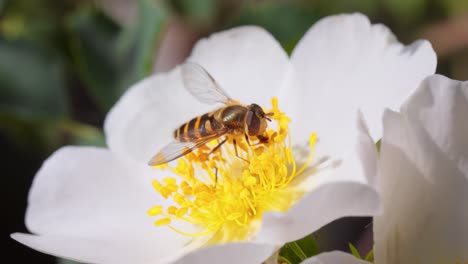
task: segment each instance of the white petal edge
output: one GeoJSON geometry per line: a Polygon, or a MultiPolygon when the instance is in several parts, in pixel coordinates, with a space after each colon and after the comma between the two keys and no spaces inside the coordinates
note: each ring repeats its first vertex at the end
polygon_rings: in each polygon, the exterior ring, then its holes
{"type": "Polygon", "coordinates": [[[379,194],[373,189],[366,185],[354,182],[338,182],[336,183],[324,184],[313,190],[300,200],[285,214],[269,212],[264,215],[261,229],[257,236],[255,241],[259,243],[273,243],[282,244],[299,239],[317,230],[323,226],[337,219],[347,216],[367,216],[376,214],[380,209],[380,205],[379,194]]]}
{"type": "Polygon", "coordinates": [[[468,241],[468,230],[466,226],[468,219],[468,211],[464,205],[468,202],[468,172],[461,161],[468,159],[466,149],[468,138],[463,136],[467,127],[464,121],[468,107],[468,83],[455,81],[436,75],[427,78],[403,106],[401,114],[387,110],[384,116],[384,133],[381,150],[381,171],[380,188],[384,205],[384,214],[374,218],[374,233],[375,239],[374,252],[376,263],[395,263],[404,261],[410,263],[454,263],[468,259],[466,248],[468,241]]]}
{"type": "Polygon", "coordinates": [[[300,264],[369,264],[371,263],[363,260],[360,260],[356,258],[352,255],[344,252],[338,251],[333,251],[329,252],[326,252],[305,260],[300,264]]]}
{"type": "Polygon", "coordinates": [[[201,249],[197,251],[190,253],[177,261],[175,264],[181,264],[185,263],[196,264],[206,264],[211,263],[215,264],[219,263],[228,264],[236,264],[240,263],[251,264],[256,264],[261,263],[273,254],[277,247],[270,244],[238,243],[234,243],[232,244],[228,244],[213,246],[201,249]]]}
{"type": "Polygon", "coordinates": [[[269,108],[271,97],[277,95],[282,87],[285,87],[290,68],[289,59],[285,51],[271,34],[262,28],[255,26],[243,26],[213,34],[207,38],[201,40],[197,42],[190,57],[186,60],[195,62],[205,67],[228,93],[232,97],[246,104],[256,103],[269,108]]]}
{"type": "MultiPolygon", "coordinates": [[[[124,264],[132,263],[139,264],[168,263],[172,263],[178,256],[167,256],[164,258],[151,258],[152,250],[158,250],[157,247],[135,248],[124,247],[120,244],[109,241],[103,241],[86,238],[76,237],[69,237],[51,234],[42,236],[20,233],[13,233],[11,238],[24,245],[43,253],[83,263],[96,264],[109,264],[107,263],[124,264]]],[[[184,252],[182,251],[178,254],[182,255],[184,252]]]]}
{"type": "MultiPolygon", "coordinates": [[[[424,80],[420,86],[401,108],[401,112],[410,123],[418,125],[416,129],[425,132],[448,158],[457,164],[458,169],[465,173],[468,178],[468,123],[467,119],[468,109],[468,81],[463,82],[450,79],[441,75],[433,75],[424,80]]],[[[418,168],[426,175],[430,174],[423,172],[432,167],[427,165],[437,163],[429,161],[418,168]]],[[[425,152],[424,145],[421,143],[421,154],[425,152]]]]}
{"type": "Polygon", "coordinates": [[[315,231],[330,222],[339,218],[349,216],[372,216],[379,213],[381,209],[380,200],[376,187],[378,168],[376,147],[368,132],[367,127],[361,113],[357,112],[355,123],[357,132],[355,149],[356,155],[343,160],[338,166],[334,166],[335,160],[330,160],[324,164],[318,165],[319,169],[306,170],[301,177],[302,183],[297,187],[309,191],[290,210],[283,214],[277,213],[266,213],[262,223],[262,228],[258,235],[257,240],[264,243],[274,243],[281,244],[299,239],[315,231]],[[353,175],[348,171],[359,172],[353,175]]]}
{"type": "Polygon", "coordinates": [[[358,14],[328,16],[315,24],[304,36],[293,51],[292,57],[294,86],[281,97],[287,99],[283,107],[293,120],[291,127],[293,139],[304,141],[313,130],[322,138],[322,148],[327,154],[342,158],[354,143],[347,134],[354,126],[352,116],[357,109],[361,109],[369,125],[372,137],[377,141],[381,135],[381,116],[385,107],[398,108],[406,97],[414,90],[424,77],[434,73],[436,65],[436,55],[428,41],[418,41],[406,47],[399,43],[389,29],[382,25],[372,25],[364,15],[358,14]]]}
{"type": "Polygon", "coordinates": [[[157,259],[174,258],[184,253],[184,245],[189,239],[176,234],[168,228],[157,228],[151,223],[155,220],[146,215],[147,210],[155,205],[164,203],[151,188],[151,181],[154,171],[131,161],[117,158],[109,150],[91,147],[64,147],[53,154],[43,165],[36,176],[30,191],[26,216],[26,224],[29,230],[36,235],[14,234],[15,239],[42,252],[75,259],[100,263],[108,263],[117,258],[127,263],[147,259],[157,259]],[[108,255],[107,246],[117,250],[108,255]],[[74,246],[81,251],[71,252],[74,246]],[[91,247],[85,246],[88,242],[95,246],[91,247]]]}
{"type": "MultiPolygon", "coordinates": [[[[273,245],[248,243],[228,244],[208,247],[187,253],[188,251],[181,251],[180,255],[186,254],[178,259],[175,255],[164,258],[152,258],[150,253],[134,255],[136,251],[113,243],[110,241],[99,241],[88,239],[73,237],[56,236],[54,235],[38,236],[20,233],[15,233],[10,236],[15,240],[29,247],[41,252],[52,255],[76,261],[88,263],[103,264],[111,263],[120,264],[134,263],[139,264],[169,263],[180,264],[186,263],[197,264],[206,264],[228,263],[237,264],[237,263],[254,264],[261,263],[274,253],[277,248],[273,245]],[[146,258],[141,256],[147,256],[146,258]]],[[[158,250],[157,246],[146,250],[158,250]]]]}

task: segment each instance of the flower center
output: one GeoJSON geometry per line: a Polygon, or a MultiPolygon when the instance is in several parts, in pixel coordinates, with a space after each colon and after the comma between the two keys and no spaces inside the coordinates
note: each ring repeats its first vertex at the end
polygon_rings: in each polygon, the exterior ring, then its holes
{"type": "Polygon", "coordinates": [[[269,128],[267,132],[268,143],[257,144],[253,138],[250,145],[245,139],[228,138],[227,142],[215,152],[211,152],[218,142],[214,141],[179,159],[176,167],[164,166],[156,169],[169,169],[179,177],[169,177],[153,181],[153,188],[163,197],[173,204],[165,207],[158,205],[148,210],[148,216],[159,217],[155,222],[156,226],[168,226],[175,231],[181,234],[194,237],[208,237],[206,244],[215,244],[245,240],[253,237],[260,226],[263,214],[268,211],[286,212],[305,192],[294,187],[291,183],[311,163],[314,147],[317,137],[314,132],[310,138],[310,154],[304,165],[297,169],[290,142],[288,131],[289,118],[278,109],[277,98],[272,98],[272,104],[271,117],[276,124],[276,128],[269,128]],[[188,231],[177,227],[177,222],[188,222],[197,229],[188,231]]]}

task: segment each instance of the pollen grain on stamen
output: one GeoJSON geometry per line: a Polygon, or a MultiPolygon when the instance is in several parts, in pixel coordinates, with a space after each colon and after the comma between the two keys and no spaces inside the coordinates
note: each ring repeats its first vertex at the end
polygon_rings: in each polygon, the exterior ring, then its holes
{"type": "Polygon", "coordinates": [[[268,142],[256,145],[249,146],[245,140],[237,140],[238,158],[234,148],[233,139],[229,139],[217,152],[210,153],[213,146],[207,144],[177,160],[176,166],[167,166],[177,177],[166,177],[160,181],[154,180],[152,184],[155,191],[173,203],[164,210],[162,206],[158,205],[148,210],[148,215],[160,218],[154,222],[156,226],[168,226],[173,230],[181,234],[194,237],[210,236],[206,243],[213,244],[245,240],[254,235],[259,228],[264,213],[270,211],[286,212],[305,192],[295,187],[290,183],[311,164],[314,147],[318,136],[314,133],[309,137],[310,147],[309,156],[305,164],[298,169],[292,153],[288,125],[291,119],[279,110],[277,99],[273,97],[272,101],[271,118],[276,126],[267,130],[268,142]],[[187,222],[196,226],[200,232],[190,232],[176,228],[178,221],[187,222]]]}

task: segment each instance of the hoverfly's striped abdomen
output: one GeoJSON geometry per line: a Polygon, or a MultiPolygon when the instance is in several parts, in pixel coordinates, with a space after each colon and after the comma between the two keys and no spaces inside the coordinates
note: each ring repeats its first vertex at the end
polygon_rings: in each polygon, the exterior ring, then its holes
{"type": "Polygon", "coordinates": [[[212,113],[209,113],[196,117],[192,119],[188,122],[182,125],[174,131],[174,137],[177,141],[182,142],[193,142],[202,138],[212,135],[219,129],[222,127],[215,119],[212,113]]]}

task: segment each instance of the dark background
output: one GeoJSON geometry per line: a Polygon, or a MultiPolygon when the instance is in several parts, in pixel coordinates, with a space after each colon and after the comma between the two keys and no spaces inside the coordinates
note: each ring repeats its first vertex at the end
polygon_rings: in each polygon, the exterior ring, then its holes
{"type": "MultiPolygon", "coordinates": [[[[2,209],[2,252],[4,263],[55,263],[56,259],[29,249],[10,239],[9,234],[13,232],[27,232],[23,222],[28,190],[35,173],[46,158],[59,147],[67,144],[105,146],[102,130],[103,119],[108,110],[129,85],[154,72],[165,71],[182,62],[197,39],[213,32],[244,24],[262,25],[277,38],[289,53],[306,30],[317,20],[327,15],[345,12],[361,12],[369,16],[373,23],[385,23],[403,43],[407,44],[419,38],[426,38],[431,41],[439,58],[437,72],[462,81],[468,79],[468,1],[450,0],[372,0],[250,1],[182,0],[171,1],[132,0],[0,0],[0,122],[2,209]]],[[[353,242],[364,255],[372,246],[370,218],[347,218],[336,221],[317,232],[316,237],[322,250],[333,249],[348,250],[347,242],[353,242]]]]}

